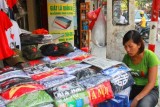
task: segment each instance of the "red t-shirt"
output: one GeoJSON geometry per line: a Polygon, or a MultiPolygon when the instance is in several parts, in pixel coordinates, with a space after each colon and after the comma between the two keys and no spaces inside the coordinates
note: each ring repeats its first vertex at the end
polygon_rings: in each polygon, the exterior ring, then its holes
{"type": "Polygon", "coordinates": [[[17,3],[17,0],[6,0],[7,4],[10,9],[12,9],[15,4],[17,3]]]}
{"type": "Polygon", "coordinates": [[[0,22],[1,20],[0,25],[0,60],[2,60],[13,55],[13,50],[11,50],[8,44],[8,41],[6,36],[5,31],[12,26],[12,24],[6,13],[2,11],[0,11],[0,22]]]}

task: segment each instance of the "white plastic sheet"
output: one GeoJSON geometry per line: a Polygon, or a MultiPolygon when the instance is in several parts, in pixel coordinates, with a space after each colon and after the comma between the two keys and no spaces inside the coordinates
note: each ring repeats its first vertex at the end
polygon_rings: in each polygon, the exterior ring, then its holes
{"type": "Polygon", "coordinates": [[[94,44],[99,47],[104,47],[106,44],[106,34],[105,36],[106,30],[106,23],[103,12],[101,11],[103,10],[101,10],[95,23],[92,30],[91,35],[91,39],[94,44]]]}

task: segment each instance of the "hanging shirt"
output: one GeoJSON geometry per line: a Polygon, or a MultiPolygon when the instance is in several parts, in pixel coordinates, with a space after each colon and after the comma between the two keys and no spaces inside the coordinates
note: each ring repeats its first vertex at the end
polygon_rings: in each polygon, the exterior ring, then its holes
{"type": "Polygon", "coordinates": [[[18,47],[21,51],[21,47],[20,36],[19,36],[21,33],[21,31],[19,27],[17,22],[13,20],[11,20],[12,24],[12,27],[7,30],[6,33],[8,41],[8,43],[10,47],[10,48],[14,49],[12,48],[18,47]]]}
{"type": "Polygon", "coordinates": [[[13,51],[11,49],[8,44],[8,42],[5,31],[12,26],[12,24],[6,13],[5,13],[2,11],[0,11],[0,22],[1,20],[0,25],[0,60],[2,60],[13,55],[13,51]]]}
{"type": "Polygon", "coordinates": [[[0,9],[1,9],[5,12],[7,13],[8,11],[8,6],[6,2],[6,0],[0,0],[0,9]]]}
{"type": "Polygon", "coordinates": [[[13,7],[17,2],[17,0],[6,0],[7,3],[9,8],[12,9],[13,7]]]}

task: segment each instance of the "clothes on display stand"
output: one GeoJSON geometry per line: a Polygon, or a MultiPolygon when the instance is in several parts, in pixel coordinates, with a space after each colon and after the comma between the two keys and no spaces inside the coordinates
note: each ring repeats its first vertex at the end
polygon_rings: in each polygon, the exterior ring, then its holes
{"type": "Polygon", "coordinates": [[[7,13],[8,11],[8,6],[6,2],[6,0],[0,0],[0,9],[7,13]]]}
{"type": "Polygon", "coordinates": [[[13,20],[11,20],[12,24],[12,27],[7,30],[6,33],[8,41],[8,43],[10,47],[11,49],[12,47],[12,49],[16,47],[17,48],[21,50],[21,44],[19,35],[22,33],[19,27],[17,22],[13,20]]]}
{"type": "Polygon", "coordinates": [[[0,0],[0,22],[1,20],[0,27],[0,37],[1,35],[0,43],[1,41],[0,48],[0,68],[3,68],[5,64],[4,64],[3,60],[10,57],[14,55],[14,51],[12,49],[16,47],[16,48],[21,49],[20,39],[19,38],[19,34],[21,33],[19,29],[20,29],[17,23],[13,20],[10,19],[14,19],[12,14],[12,18],[10,12],[14,11],[13,10],[13,6],[15,6],[17,2],[17,0],[0,0]]]}
{"type": "Polygon", "coordinates": [[[12,25],[12,24],[6,13],[2,11],[0,11],[0,22],[1,20],[0,27],[0,33],[1,37],[0,42],[1,42],[0,47],[0,60],[2,60],[13,55],[13,52],[11,48],[9,47],[8,42],[5,31],[11,27],[12,25]]]}
{"type": "Polygon", "coordinates": [[[10,9],[12,9],[15,4],[16,6],[17,0],[6,0],[7,4],[10,9]]]}
{"type": "MultiPolygon", "coordinates": [[[[124,64],[121,62],[113,60],[100,58],[83,51],[75,47],[71,43],[64,41],[65,42],[54,43],[54,41],[64,35],[59,34],[55,35],[46,33],[42,35],[42,32],[39,34],[27,31],[18,25],[18,21],[12,20],[10,16],[4,10],[5,8],[1,6],[2,1],[3,1],[3,5],[7,5],[8,10],[11,10],[18,0],[7,0],[0,0],[0,5],[2,9],[0,12],[0,54],[0,61],[2,60],[5,66],[2,69],[0,63],[0,107],[72,107],[102,107],[101,105],[109,106],[124,107],[128,107],[129,102],[128,95],[123,96],[118,93],[129,87],[134,83],[133,79],[130,73],[130,69],[124,64]]],[[[66,28],[70,25],[70,20],[60,17],[56,21],[62,25],[60,26],[66,28]]],[[[71,0],[61,0],[61,2],[68,2],[71,0]]]]}

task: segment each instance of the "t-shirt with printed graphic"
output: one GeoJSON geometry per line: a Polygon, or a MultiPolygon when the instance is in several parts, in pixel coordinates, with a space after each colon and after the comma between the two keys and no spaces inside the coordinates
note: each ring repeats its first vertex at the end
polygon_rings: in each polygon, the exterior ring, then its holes
{"type": "Polygon", "coordinates": [[[0,22],[1,20],[0,25],[0,60],[2,60],[13,55],[13,52],[10,48],[8,44],[8,41],[6,36],[5,31],[12,26],[12,24],[6,13],[5,13],[2,11],[0,11],[0,22]]]}
{"type": "Polygon", "coordinates": [[[7,4],[10,9],[12,9],[15,4],[17,3],[17,0],[6,0],[7,4]]]}
{"type": "Polygon", "coordinates": [[[11,22],[13,26],[9,28],[6,32],[6,34],[9,46],[10,46],[10,48],[14,49],[15,47],[15,46],[19,49],[21,50],[21,46],[20,37],[19,35],[21,34],[21,31],[17,22],[13,20],[11,20],[11,22]]]}
{"type": "MultiPolygon", "coordinates": [[[[143,86],[147,84],[148,82],[148,68],[150,68],[159,64],[160,64],[160,63],[156,55],[156,53],[155,55],[152,51],[145,49],[144,54],[144,56],[142,60],[139,64],[134,64],[128,54],[125,55],[123,59],[123,61],[126,65],[132,69],[131,72],[132,76],[133,75],[135,82],[136,85],[143,85],[143,86]]],[[[158,75],[157,77],[155,86],[158,86],[158,75]]]]}

